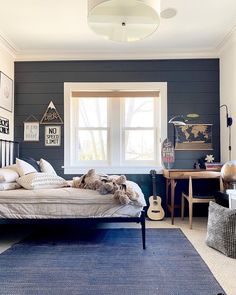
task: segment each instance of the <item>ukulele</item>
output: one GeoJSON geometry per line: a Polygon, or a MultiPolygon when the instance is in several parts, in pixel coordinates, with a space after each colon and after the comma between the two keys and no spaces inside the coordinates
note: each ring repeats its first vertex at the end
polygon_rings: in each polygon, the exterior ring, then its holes
{"type": "Polygon", "coordinates": [[[156,172],[155,170],[151,170],[150,173],[152,177],[153,195],[154,196],[150,196],[149,201],[150,204],[147,212],[147,216],[152,220],[161,220],[164,218],[165,214],[165,213],[161,205],[161,197],[157,196],[156,193],[156,172]]]}

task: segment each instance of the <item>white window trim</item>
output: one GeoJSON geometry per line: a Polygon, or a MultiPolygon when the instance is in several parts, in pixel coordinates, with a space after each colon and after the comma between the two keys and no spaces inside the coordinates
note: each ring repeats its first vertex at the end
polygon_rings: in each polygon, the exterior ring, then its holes
{"type": "MultiPolygon", "coordinates": [[[[167,82],[120,82],[98,83],[85,83],[74,82],[70,83],[64,83],[64,122],[65,126],[64,131],[64,166],[63,166],[65,174],[82,174],[87,172],[89,166],[83,167],[70,166],[71,161],[71,157],[73,146],[70,146],[72,134],[72,128],[69,128],[71,125],[70,115],[72,106],[71,101],[72,91],[134,91],[160,91],[160,105],[162,117],[160,129],[161,129],[160,140],[160,144],[167,136],[167,82]]],[[[96,167],[96,171],[109,174],[113,173],[116,174],[145,174],[149,173],[150,169],[155,169],[157,173],[162,171],[162,167],[153,167],[148,165],[140,167],[132,166],[129,167],[125,166],[96,167]]]]}

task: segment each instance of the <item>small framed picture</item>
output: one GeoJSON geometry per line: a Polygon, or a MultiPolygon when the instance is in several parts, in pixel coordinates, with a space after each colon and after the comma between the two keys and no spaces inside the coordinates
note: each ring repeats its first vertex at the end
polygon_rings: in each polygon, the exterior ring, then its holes
{"type": "Polygon", "coordinates": [[[11,79],[2,72],[0,72],[0,107],[8,111],[12,112],[13,102],[13,80],[11,79]]]}
{"type": "Polygon", "coordinates": [[[5,118],[0,116],[0,133],[5,134],[9,134],[9,119],[5,118]]]}
{"type": "Polygon", "coordinates": [[[61,126],[55,125],[56,126],[52,125],[54,126],[45,126],[45,146],[60,146],[61,144],[61,126]]]}
{"type": "Polygon", "coordinates": [[[24,122],[24,141],[39,141],[39,122],[24,122]]]}

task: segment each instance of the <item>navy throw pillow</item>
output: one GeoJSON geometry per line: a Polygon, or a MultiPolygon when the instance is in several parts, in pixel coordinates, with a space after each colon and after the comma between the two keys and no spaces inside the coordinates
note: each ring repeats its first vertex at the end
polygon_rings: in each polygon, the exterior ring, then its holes
{"type": "Polygon", "coordinates": [[[36,160],[30,157],[25,157],[27,158],[21,158],[22,160],[28,163],[33,166],[36,170],[37,172],[41,172],[39,165],[36,160]]]}

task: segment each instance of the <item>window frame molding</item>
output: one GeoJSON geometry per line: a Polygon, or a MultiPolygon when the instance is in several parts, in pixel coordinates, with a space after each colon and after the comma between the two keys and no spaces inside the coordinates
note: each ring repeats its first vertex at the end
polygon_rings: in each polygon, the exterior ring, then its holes
{"type": "MultiPolygon", "coordinates": [[[[160,132],[161,130],[160,139],[160,145],[163,140],[167,137],[167,82],[97,82],[88,82],[84,83],[76,82],[65,82],[64,85],[64,167],[64,174],[82,174],[87,172],[88,166],[80,167],[82,166],[71,166],[71,158],[73,147],[71,144],[72,132],[71,123],[72,101],[71,97],[73,92],[84,91],[90,91],[98,92],[107,91],[113,92],[126,91],[149,91],[160,92],[160,107],[162,116],[161,121],[160,132]]],[[[118,174],[148,174],[150,169],[155,168],[159,174],[162,170],[162,166],[156,166],[154,167],[149,165],[145,166],[105,166],[101,165],[101,167],[96,167],[96,171],[104,173],[111,174],[117,173],[118,174]]]]}

